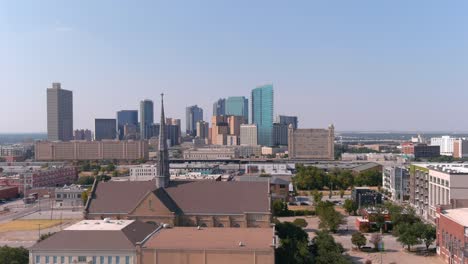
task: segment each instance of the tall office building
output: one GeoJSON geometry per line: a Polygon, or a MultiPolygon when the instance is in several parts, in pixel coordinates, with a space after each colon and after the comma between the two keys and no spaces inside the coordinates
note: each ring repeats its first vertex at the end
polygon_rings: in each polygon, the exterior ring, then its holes
{"type": "Polygon", "coordinates": [[[105,139],[116,139],[116,119],[95,119],[95,140],[98,141],[105,139]]]}
{"type": "Polygon", "coordinates": [[[207,139],[209,136],[209,123],[204,121],[198,121],[197,124],[197,137],[203,139],[207,139]]]}
{"type": "Polygon", "coordinates": [[[216,145],[226,145],[227,140],[227,136],[229,133],[229,129],[228,118],[225,116],[213,116],[211,120],[211,144],[216,145]]]}
{"type": "Polygon", "coordinates": [[[297,129],[298,127],[298,120],[297,116],[289,116],[279,115],[277,118],[277,123],[285,125],[289,127],[289,125],[292,125],[294,129],[297,129]]]}
{"type": "Polygon", "coordinates": [[[47,88],[47,119],[48,141],[69,141],[73,139],[73,95],[72,91],[61,89],[61,83],[53,83],[51,88],[47,88]]]}
{"type": "Polygon", "coordinates": [[[74,131],[74,140],[81,140],[92,141],[92,132],[90,130],[86,129],[78,129],[74,131]]]}
{"type": "MultiPolygon", "coordinates": [[[[284,124],[280,123],[274,123],[273,126],[273,144],[276,146],[287,146],[288,144],[288,131],[289,125],[284,124]]],[[[291,126],[293,126],[292,123],[291,126]]]]}
{"type": "Polygon", "coordinates": [[[223,98],[219,99],[213,104],[213,116],[219,116],[224,115],[226,114],[225,109],[226,100],[223,98]]]}
{"type": "Polygon", "coordinates": [[[242,124],[246,124],[245,118],[242,116],[228,116],[227,121],[228,121],[229,129],[229,133],[230,135],[234,135],[238,137],[240,136],[240,127],[242,124]]]}
{"type": "Polygon", "coordinates": [[[274,100],[273,85],[269,84],[269,85],[260,86],[252,90],[251,96],[252,112],[252,123],[257,125],[258,137],[258,144],[265,146],[273,146],[273,122],[274,100]]]}
{"type": "Polygon", "coordinates": [[[244,117],[245,121],[245,123],[248,123],[248,117],[249,113],[248,106],[248,99],[242,96],[238,96],[236,97],[228,97],[226,100],[225,107],[225,111],[226,115],[239,116],[240,116],[244,117]]]}
{"type": "Polygon", "coordinates": [[[254,146],[258,145],[257,138],[257,126],[254,124],[245,124],[240,126],[240,144],[243,145],[254,146]]]}
{"type": "Polygon", "coordinates": [[[154,122],[154,108],[153,101],[147,99],[145,100],[140,102],[140,138],[143,139],[148,139],[151,137],[149,132],[150,128],[150,127],[154,122]]]}
{"type": "Polygon", "coordinates": [[[196,123],[201,120],[203,120],[203,109],[199,107],[196,105],[192,106],[190,106],[186,108],[186,131],[187,135],[194,136],[196,136],[196,123]]]}
{"type": "Polygon", "coordinates": [[[166,118],[166,125],[167,127],[171,126],[168,131],[168,138],[170,139],[171,143],[172,146],[177,145],[179,145],[181,142],[181,135],[182,137],[181,130],[181,121],[180,119],[170,118],[166,118]],[[178,131],[176,132],[172,130],[176,129],[177,127],[178,131]],[[177,134],[178,138],[176,140],[175,137],[177,134]]]}
{"type": "Polygon", "coordinates": [[[138,125],[138,111],[136,110],[122,110],[117,112],[117,126],[119,139],[121,140],[125,138],[124,127],[125,125],[129,125],[137,127],[138,125]]]}

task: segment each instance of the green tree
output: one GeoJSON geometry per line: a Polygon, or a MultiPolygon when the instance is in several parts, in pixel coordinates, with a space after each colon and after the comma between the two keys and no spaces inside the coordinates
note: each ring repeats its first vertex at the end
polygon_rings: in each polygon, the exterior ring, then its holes
{"type": "Polygon", "coordinates": [[[293,223],[295,225],[299,227],[304,228],[308,226],[308,224],[306,220],[302,218],[298,218],[294,220],[293,223]]]}
{"type": "Polygon", "coordinates": [[[335,233],[338,230],[339,226],[345,223],[344,218],[344,216],[340,213],[336,211],[332,203],[328,202],[320,202],[316,209],[317,215],[318,215],[320,220],[319,227],[319,228],[323,230],[328,231],[335,233]]]}
{"type": "Polygon", "coordinates": [[[319,230],[313,240],[312,252],[314,257],[313,261],[309,263],[324,264],[328,264],[332,263],[337,264],[347,264],[352,262],[343,255],[344,249],[341,244],[335,242],[334,238],[328,232],[320,231],[319,230]]]}
{"type": "Polygon", "coordinates": [[[340,198],[343,198],[345,193],[345,190],[341,189],[340,188],[339,194],[340,192],[340,198]]]}
{"type": "Polygon", "coordinates": [[[302,264],[311,263],[312,258],[308,247],[308,234],[301,228],[289,222],[285,222],[283,223],[279,223],[275,225],[276,232],[280,240],[280,245],[276,251],[276,259],[278,263],[302,264]]]}
{"type": "Polygon", "coordinates": [[[56,233],[52,233],[48,232],[50,233],[41,234],[40,238],[39,238],[38,242],[45,240],[55,234],[56,233]]]}
{"type": "Polygon", "coordinates": [[[314,204],[317,204],[322,201],[323,195],[323,193],[317,190],[313,190],[311,194],[312,194],[314,202],[314,204]]]}
{"type": "Polygon", "coordinates": [[[281,200],[274,200],[272,204],[272,212],[273,216],[288,216],[289,214],[289,210],[286,203],[281,200]]]}
{"type": "Polygon", "coordinates": [[[351,240],[352,244],[356,246],[360,249],[361,249],[361,247],[366,245],[367,241],[366,237],[360,232],[359,231],[352,234],[351,240]]]}
{"type": "Polygon", "coordinates": [[[116,166],[112,163],[110,163],[110,164],[106,166],[106,171],[109,172],[113,172],[116,168],[116,166]]]}
{"type": "Polygon", "coordinates": [[[78,178],[77,184],[82,185],[92,185],[94,181],[94,177],[92,176],[83,176],[78,178]]]}
{"type": "Polygon", "coordinates": [[[89,195],[90,194],[88,194],[90,190],[89,189],[87,190],[82,192],[81,198],[82,198],[83,205],[85,206],[87,202],[89,195]]]}
{"type": "Polygon", "coordinates": [[[421,239],[424,244],[425,244],[426,248],[426,250],[429,250],[429,247],[433,244],[436,239],[436,228],[433,226],[429,224],[424,224],[424,227],[421,235],[421,239]]]}
{"type": "Polygon", "coordinates": [[[351,213],[357,214],[356,213],[356,212],[358,208],[357,204],[355,203],[350,199],[346,199],[344,202],[343,207],[348,214],[351,215],[351,213]]]}
{"type": "Polygon", "coordinates": [[[29,260],[29,251],[26,249],[22,247],[18,248],[14,248],[6,246],[2,246],[4,247],[0,247],[0,263],[9,264],[28,264],[29,260]]]}
{"type": "Polygon", "coordinates": [[[324,186],[329,186],[328,179],[326,173],[322,170],[312,166],[305,166],[301,164],[297,164],[296,168],[297,172],[293,180],[295,185],[298,189],[303,190],[312,190],[316,189],[318,190],[322,190],[324,186]]]}
{"type": "Polygon", "coordinates": [[[112,173],[112,177],[118,177],[119,175],[118,171],[115,171],[115,169],[112,173]]]}
{"type": "Polygon", "coordinates": [[[420,243],[420,232],[421,231],[417,230],[418,226],[417,224],[413,224],[403,223],[397,226],[397,232],[399,236],[397,240],[398,241],[403,245],[408,247],[408,251],[412,250],[411,249],[411,246],[416,245],[420,243]]]}

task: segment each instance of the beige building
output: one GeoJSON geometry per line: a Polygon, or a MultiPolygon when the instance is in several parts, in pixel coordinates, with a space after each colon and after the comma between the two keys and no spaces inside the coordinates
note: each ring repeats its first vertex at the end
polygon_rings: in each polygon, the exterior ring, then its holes
{"type": "Polygon", "coordinates": [[[211,148],[203,148],[184,150],[183,155],[184,159],[198,159],[196,160],[204,159],[208,160],[225,159],[232,159],[239,158],[239,153],[235,148],[225,147],[213,147],[211,148]]]}
{"type": "Polygon", "coordinates": [[[245,124],[245,118],[241,116],[228,116],[229,132],[230,135],[240,136],[240,126],[243,124],[245,124]]]}
{"type": "Polygon", "coordinates": [[[107,219],[103,220],[85,220],[71,226],[38,243],[29,249],[29,264],[74,264],[79,263],[126,264],[137,264],[137,244],[141,243],[157,229],[154,225],[132,220],[114,220],[107,219]]]}
{"type": "Polygon", "coordinates": [[[202,120],[196,123],[197,137],[203,139],[207,139],[209,136],[209,123],[202,120]]]}
{"type": "Polygon", "coordinates": [[[183,264],[250,264],[270,264],[275,263],[274,251],[276,242],[273,228],[259,228],[255,229],[235,228],[207,228],[185,227],[177,227],[175,228],[164,228],[155,233],[138,248],[138,264],[144,264],[167,263],[183,264]]]}
{"type": "Polygon", "coordinates": [[[244,124],[240,126],[240,144],[243,145],[254,146],[258,145],[257,138],[257,126],[254,124],[244,124]]]}
{"type": "Polygon", "coordinates": [[[295,129],[291,126],[289,127],[288,136],[288,147],[289,157],[292,159],[305,159],[328,160],[334,160],[334,126],[330,125],[328,129],[295,129]]]}
{"type": "Polygon", "coordinates": [[[226,145],[227,140],[227,136],[229,133],[229,126],[228,121],[226,116],[213,116],[211,122],[211,144],[216,145],[226,145]]]}
{"type": "Polygon", "coordinates": [[[148,159],[148,141],[119,141],[111,140],[109,141],[79,141],[61,142],[39,141],[35,143],[35,159],[40,161],[69,160],[127,160],[148,159]]]}

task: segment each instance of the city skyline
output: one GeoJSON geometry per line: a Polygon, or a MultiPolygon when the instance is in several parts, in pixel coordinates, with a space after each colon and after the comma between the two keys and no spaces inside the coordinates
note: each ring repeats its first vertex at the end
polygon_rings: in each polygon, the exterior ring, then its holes
{"type": "Polygon", "coordinates": [[[239,1],[231,4],[210,2],[201,5],[169,3],[113,4],[84,1],[77,3],[58,3],[50,1],[24,3],[0,2],[0,32],[7,41],[0,43],[0,70],[5,73],[0,82],[1,91],[6,92],[7,98],[0,106],[0,112],[8,117],[0,126],[0,132],[46,132],[46,110],[44,89],[54,82],[61,82],[64,88],[74,93],[74,128],[91,128],[95,117],[113,118],[119,109],[138,109],[138,102],[146,98],[156,101],[160,92],[167,94],[166,115],[184,119],[184,107],[196,104],[205,110],[204,120],[208,121],[213,104],[217,99],[232,96],[247,96],[255,86],[271,83],[275,86],[275,114],[299,116],[301,127],[324,127],[333,122],[338,131],[362,130],[369,131],[468,131],[468,125],[464,120],[468,110],[460,107],[468,95],[466,73],[468,57],[465,48],[468,39],[464,27],[468,19],[463,12],[468,3],[455,2],[450,5],[425,1],[383,3],[366,1],[335,6],[328,3],[297,2],[294,6],[284,3],[239,1]],[[451,103],[432,112],[432,107],[440,104],[440,96],[450,97],[451,103]],[[22,101],[23,107],[16,107],[22,101]]]}

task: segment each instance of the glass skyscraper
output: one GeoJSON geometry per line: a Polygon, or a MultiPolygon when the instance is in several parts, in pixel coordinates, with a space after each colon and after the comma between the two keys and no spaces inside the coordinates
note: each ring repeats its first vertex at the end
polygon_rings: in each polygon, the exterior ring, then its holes
{"type": "Polygon", "coordinates": [[[218,99],[213,105],[213,116],[221,116],[226,114],[225,109],[226,100],[222,98],[220,99],[218,99]]]}
{"type": "Polygon", "coordinates": [[[269,146],[273,146],[273,122],[274,100],[273,85],[269,84],[269,85],[260,86],[252,90],[251,96],[252,112],[252,123],[257,125],[258,141],[259,145],[269,146]]]}
{"type": "Polygon", "coordinates": [[[138,125],[138,111],[136,110],[122,110],[117,112],[117,126],[119,139],[123,140],[124,136],[124,126],[127,125],[131,125],[135,126],[135,129],[138,125]]]}
{"type": "Polygon", "coordinates": [[[248,123],[248,99],[242,96],[239,96],[235,97],[228,97],[226,100],[226,105],[225,103],[226,109],[226,115],[240,116],[244,117],[246,123],[247,121],[248,123]]]}
{"type": "Polygon", "coordinates": [[[203,120],[203,109],[199,107],[196,105],[192,106],[190,106],[186,108],[186,131],[187,135],[194,136],[196,136],[196,123],[199,121],[203,120]]]}
{"type": "Polygon", "coordinates": [[[149,139],[150,135],[149,131],[150,127],[154,122],[154,108],[153,101],[149,100],[145,100],[140,102],[140,113],[141,117],[140,122],[140,133],[141,139],[149,139]]]}

